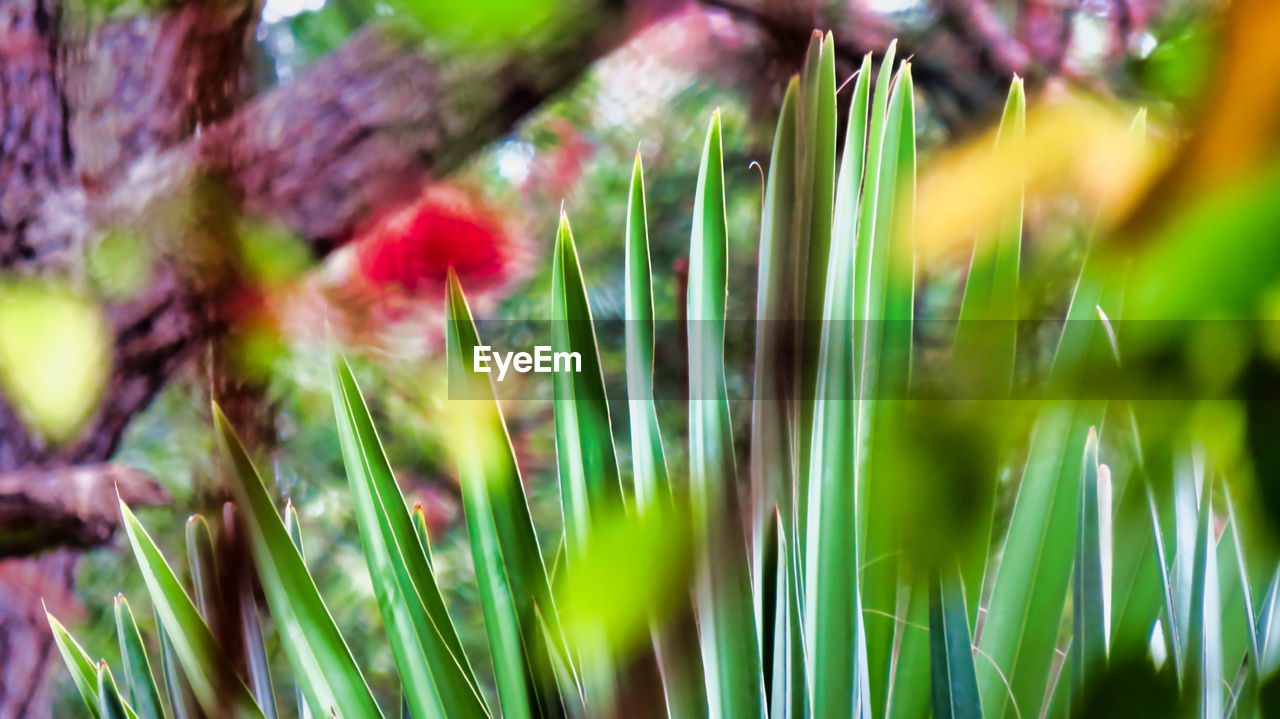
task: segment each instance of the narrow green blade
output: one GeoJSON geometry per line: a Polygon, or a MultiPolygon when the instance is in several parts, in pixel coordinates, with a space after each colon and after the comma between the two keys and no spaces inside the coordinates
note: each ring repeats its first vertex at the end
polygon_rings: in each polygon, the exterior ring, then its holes
{"type": "Polygon", "coordinates": [[[813,686],[812,706],[816,716],[853,717],[852,688],[857,685],[855,647],[859,638],[859,598],[855,498],[856,457],[848,439],[856,432],[858,404],[847,399],[854,395],[853,310],[856,225],[864,160],[862,139],[865,134],[871,57],[865,56],[854,89],[837,189],[833,236],[823,284],[826,288],[815,396],[823,400],[814,404],[809,457],[807,544],[805,608],[807,671],[813,686]]]}
{"type": "MultiPolygon", "coordinates": [[[[1059,634],[1059,625],[1071,583],[1084,448],[1090,428],[1101,426],[1106,410],[1105,402],[1090,400],[1053,400],[1042,406],[1034,426],[1000,565],[996,573],[979,646],[978,680],[987,717],[1035,716],[1042,710],[1059,634]]],[[[1097,257],[1088,256],[1072,299],[1052,367],[1053,381],[1073,392],[1086,387],[1089,380],[1082,368],[1115,356],[1099,319],[1098,307],[1115,304],[1114,292],[1098,279],[1097,257]]]]}
{"type": "MultiPolygon", "coordinates": [[[[800,321],[794,341],[798,347],[799,384],[796,411],[797,455],[796,521],[802,525],[808,518],[807,504],[810,494],[807,488],[810,456],[804,450],[809,447],[819,360],[827,262],[830,254],[835,188],[837,124],[834,42],[829,33],[825,36],[815,30],[812,36],[800,83],[797,125],[802,133],[798,136],[799,171],[793,220],[796,228],[790,243],[793,247],[793,318],[800,321]]],[[[807,532],[801,525],[795,539],[798,556],[804,561],[807,532]]]]}
{"type": "Polygon", "coordinates": [[[864,536],[860,556],[864,626],[866,634],[869,699],[874,716],[884,716],[889,699],[889,680],[896,672],[899,605],[903,604],[899,535],[893,509],[897,479],[886,472],[875,473],[877,447],[897,433],[898,414],[911,371],[914,276],[913,258],[906,240],[914,209],[915,159],[913,86],[909,62],[894,77],[889,74],[891,68],[882,64],[873,102],[857,252],[854,316],[858,321],[854,339],[859,403],[855,447],[858,454],[859,527],[864,536]]]}
{"type": "Polygon", "coordinates": [[[157,547],[130,509],[121,500],[119,507],[130,545],[141,571],[158,618],[164,629],[178,662],[200,706],[208,713],[217,716],[262,718],[262,714],[244,684],[235,674],[222,649],[157,547]]]}
{"type": "MultiPolygon", "coordinates": [[[[637,512],[646,512],[669,505],[671,493],[664,449],[653,396],[653,350],[655,339],[651,269],[641,157],[637,152],[630,185],[627,220],[625,277],[626,289],[626,366],[630,421],[631,461],[637,512]]],[[[706,716],[707,708],[703,675],[695,637],[681,632],[675,624],[687,613],[691,624],[692,602],[661,626],[653,627],[654,648],[663,684],[670,719],[692,719],[706,716]]]]}
{"type": "Polygon", "coordinates": [[[724,369],[725,306],[727,291],[727,225],[725,209],[720,120],[718,111],[711,120],[702,157],[694,205],[687,304],[689,355],[689,427],[690,475],[695,534],[700,550],[696,588],[710,716],[755,717],[765,714],[760,648],[754,617],[745,534],[739,523],[735,463],[724,369]]]}
{"type": "Polygon", "coordinates": [[[202,716],[191,688],[180,668],[173,646],[164,630],[163,626],[157,615],[156,626],[157,636],[161,649],[161,661],[168,705],[174,719],[193,719],[202,716]]]}
{"type": "Polygon", "coordinates": [[[1091,428],[1085,446],[1078,502],[1075,561],[1073,576],[1073,635],[1070,649],[1072,690],[1071,701],[1074,706],[1083,706],[1088,692],[1106,670],[1108,642],[1106,623],[1107,610],[1105,604],[1103,570],[1104,563],[1101,546],[1098,491],[1100,477],[1106,474],[1105,468],[1100,469],[1098,459],[1098,437],[1095,429],[1091,428]]]}
{"type": "MultiPolygon", "coordinates": [[[[1006,391],[1012,386],[1017,338],[1017,313],[1023,206],[1020,198],[1015,208],[1011,208],[994,242],[977,241],[964,288],[955,341],[955,352],[959,366],[965,369],[982,367],[981,382],[993,391],[1006,391]]],[[[1009,91],[997,138],[997,146],[1020,144],[1025,134],[1025,95],[1022,78],[1015,76],[1009,91]]]]}
{"type": "MultiPolygon", "coordinates": [[[[300,521],[295,508],[291,501],[287,499],[284,515],[284,521],[287,534],[298,552],[299,556],[303,561],[305,566],[305,552],[302,539],[300,521]]],[[[302,719],[310,719],[312,715],[301,686],[295,683],[295,701],[298,708],[298,716],[302,719]]]]}
{"type": "Polygon", "coordinates": [[[213,411],[218,441],[229,465],[232,491],[245,516],[250,545],[267,602],[297,682],[302,688],[313,714],[323,717],[335,713],[347,719],[381,718],[382,714],[351,653],[326,607],[263,482],[223,413],[215,406],[213,411]]]}
{"type": "Polygon", "coordinates": [[[135,708],[141,719],[164,719],[163,707],[147,653],[140,633],[129,605],[123,594],[117,594],[114,604],[114,614],[125,677],[128,689],[128,703],[135,708]]]}
{"type": "Polygon", "coordinates": [[[653,395],[653,358],[655,335],[651,266],[641,157],[637,151],[631,179],[627,213],[625,275],[626,368],[630,421],[631,458],[636,506],[642,511],[668,498],[670,489],[664,450],[653,395]]]}
{"type": "Polygon", "coordinates": [[[622,494],[611,430],[608,404],[589,302],[574,241],[567,216],[562,212],[557,235],[553,270],[552,303],[553,308],[552,345],[554,354],[571,353],[581,358],[581,366],[554,372],[553,379],[557,458],[569,563],[584,551],[593,516],[616,510],[621,504],[622,494]]]}
{"type": "Polygon", "coordinates": [[[74,638],[58,620],[46,611],[46,615],[57,647],[72,677],[74,683],[84,703],[92,715],[97,719],[101,716],[99,706],[97,669],[93,661],[74,638]]]}
{"type": "Polygon", "coordinates": [[[773,576],[770,609],[766,616],[767,623],[762,626],[764,632],[771,637],[770,650],[763,658],[769,666],[769,718],[774,719],[802,719],[807,716],[808,691],[805,676],[802,613],[796,570],[795,549],[788,540],[787,524],[779,511],[775,511],[773,530],[769,534],[775,539],[774,550],[766,554],[765,568],[772,571],[762,576],[773,576]]]}
{"type": "Polygon", "coordinates": [[[248,684],[256,702],[263,712],[266,719],[276,719],[277,715],[274,688],[271,680],[269,659],[267,655],[260,614],[252,582],[247,575],[241,583],[239,600],[241,611],[241,633],[245,646],[248,684]]]}
{"type": "Polygon", "coordinates": [[[758,265],[753,397],[751,418],[750,473],[752,492],[752,569],[755,591],[754,599],[757,622],[764,634],[763,657],[767,667],[771,653],[770,626],[764,623],[763,591],[773,579],[763,568],[763,556],[775,547],[766,537],[777,506],[786,528],[795,526],[793,447],[795,379],[790,370],[796,361],[791,333],[797,331],[793,322],[795,258],[791,240],[796,192],[798,78],[792,77],[784,96],[769,162],[762,213],[758,265]]]}
{"type": "Polygon", "coordinates": [[[185,530],[187,557],[193,585],[195,604],[206,623],[213,627],[219,618],[218,611],[222,601],[220,584],[212,536],[208,523],[202,515],[195,514],[188,517],[185,530]]]}
{"type": "Polygon", "coordinates": [[[505,719],[552,716],[564,710],[554,674],[554,661],[563,661],[572,670],[542,557],[507,430],[489,376],[473,372],[469,361],[480,342],[468,305],[455,276],[450,273],[447,336],[450,393],[467,398],[450,403],[455,415],[453,448],[458,465],[464,509],[502,712],[505,719]],[[537,616],[538,607],[543,608],[541,623],[537,616]],[[554,658],[548,655],[547,646],[553,647],[554,658]]]}
{"type": "Polygon", "coordinates": [[[1262,676],[1269,676],[1280,668],[1280,567],[1277,567],[1259,612],[1258,626],[1259,640],[1259,671],[1262,676]]]}
{"type": "Polygon", "coordinates": [[[349,364],[340,356],[333,357],[332,394],[340,442],[370,576],[407,700],[416,717],[479,717],[487,715],[476,684],[413,523],[349,364]]]}
{"type": "Polygon", "coordinates": [[[934,719],[980,719],[983,715],[980,701],[963,585],[957,567],[949,567],[935,573],[929,584],[929,621],[932,715],[934,719]]]}
{"type": "Polygon", "coordinates": [[[1184,672],[1184,684],[1196,716],[1202,719],[1219,719],[1223,713],[1223,676],[1221,609],[1219,580],[1213,510],[1213,475],[1206,472],[1201,496],[1194,559],[1184,672]]]}
{"type": "MultiPolygon", "coordinates": [[[[1004,396],[1012,387],[1016,350],[1023,206],[1021,199],[1004,223],[995,242],[977,241],[965,284],[953,352],[953,366],[965,373],[958,381],[977,380],[980,394],[987,387],[995,398],[1004,396]]],[[[995,482],[984,485],[990,490],[973,501],[979,520],[975,536],[981,541],[961,550],[961,573],[964,580],[970,623],[975,622],[981,596],[996,508],[995,482]]],[[[1022,79],[1015,76],[1010,88],[1002,117],[997,144],[1021,141],[1025,133],[1025,94],[1022,79]]]]}
{"type": "Polygon", "coordinates": [[[1132,448],[1137,459],[1136,465],[1119,493],[1115,514],[1112,617],[1111,643],[1113,656],[1130,655],[1143,651],[1149,641],[1153,623],[1163,607],[1162,578],[1151,523],[1148,497],[1151,480],[1147,469],[1132,407],[1127,407],[1125,413],[1132,437],[1132,448]]]}
{"type": "MultiPolygon", "coordinates": [[[[1259,716],[1259,660],[1262,646],[1253,595],[1239,520],[1229,487],[1224,482],[1223,497],[1229,533],[1223,532],[1227,542],[1220,541],[1219,548],[1227,544],[1231,555],[1229,559],[1236,571],[1247,635],[1247,653],[1243,663],[1244,667],[1232,695],[1229,715],[1250,719],[1259,716]]],[[[1224,667],[1233,667],[1233,660],[1224,645],[1224,667]]]]}
{"type": "Polygon", "coordinates": [[[97,669],[98,709],[100,716],[104,719],[137,719],[137,715],[127,704],[122,697],[106,662],[104,660],[99,662],[97,669]]]}
{"type": "MultiPolygon", "coordinates": [[[[267,719],[276,719],[278,715],[275,695],[257,598],[255,575],[249,567],[238,567],[233,569],[237,586],[237,605],[239,609],[239,628],[245,651],[246,677],[251,692],[267,719]]],[[[225,536],[237,537],[241,531],[234,504],[226,501],[223,507],[223,524],[225,536]]]]}

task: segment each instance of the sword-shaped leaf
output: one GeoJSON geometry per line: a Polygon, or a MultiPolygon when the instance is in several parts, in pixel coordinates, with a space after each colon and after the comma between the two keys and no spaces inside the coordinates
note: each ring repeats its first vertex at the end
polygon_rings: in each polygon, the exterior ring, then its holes
{"type": "Polygon", "coordinates": [[[1073,634],[1070,650],[1072,690],[1071,699],[1074,706],[1083,706],[1086,695],[1106,669],[1108,641],[1106,621],[1108,614],[1104,589],[1104,563],[1100,532],[1099,483],[1108,480],[1106,466],[1100,467],[1098,460],[1098,437],[1095,429],[1091,428],[1085,445],[1079,496],[1073,581],[1073,634]]]}
{"type": "Polygon", "coordinates": [[[552,347],[556,356],[565,353],[580,358],[581,367],[558,369],[553,374],[556,449],[569,564],[584,551],[593,517],[616,510],[621,505],[622,494],[611,430],[608,404],[589,302],[568,218],[562,211],[556,241],[552,292],[553,298],[552,347]]]}
{"type": "Polygon", "coordinates": [[[72,677],[74,683],[84,703],[95,719],[100,719],[97,670],[94,662],[74,638],[56,618],[46,610],[46,615],[57,647],[72,677]]]}
{"type": "Polygon", "coordinates": [[[929,621],[932,715],[934,719],[981,719],[982,713],[973,656],[973,649],[962,581],[956,567],[947,567],[936,572],[929,582],[929,621]]]}
{"type": "MultiPolygon", "coordinates": [[[[651,268],[641,159],[638,151],[632,173],[628,205],[625,272],[626,294],[626,370],[629,407],[632,468],[636,510],[642,513],[670,505],[671,492],[665,454],[653,396],[653,350],[655,338],[651,268]]],[[[662,625],[653,627],[653,645],[663,684],[670,719],[692,719],[706,716],[707,710],[704,680],[696,640],[678,626],[678,615],[688,615],[691,624],[692,602],[686,601],[675,615],[662,625]]]]}
{"type": "Polygon", "coordinates": [[[382,718],[382,714],[350,650],[329,613],[262,480],[222,411],[215,406],[213,414],[219,443],[229,464],[230,484],[238,506],[244,511],[249,542],[266,599],[297,682],[301,686],[313,715],[328,716],[335,712],[346,719],[382,718]]]}
{"type": "Polygon", "coordinates": [[[124,671],[124,675],[128,690],[128,703],[135,708],[141,719],[164,719],[163,707],[147,653],[140,633],[129,605],[123,594],[117,594],[114,604],[114,615],[124,671]]]}
{"type": "Polygon", "coordinates": [[[450,274],[448,293],[447,350],[451,395],[467,398],[451,402],[454,455],[458,464],[464,511],[490,647],[500,704],[505,719],[524,719],[557,715],[564,707],[554,674],[557,660],[573,671],[511,444],[489,375],[474,372],[469,362],[480,342],[475,325],[456,275],[450,274]]]}
{"type": "Polygon", "coordinates": [[[174,655],[197,700],[206,713],[216,716],[262,718],[262,714],[244,684],[235,674],[221,647],[154,542],[129,508],[121,500],[119,507],[130,545],[142,574],[158,618],[174,651],[174,655]]]}
{"type": "Polygon", "coordinates": [[[725,306],[727,293],[727,223],[725,209],[720,117],[717,111],[711,119],[703,151],[694,203],[687,302],[690,394],[689,415],[690,477],[695,537],[700,550],[696,584],[710,716],[759,717],[765,713],[763,680],[748,568],[748,553],[737,504],[736,472],[724,367],[725,306]]]}
{"type": "Polygon", "coordinates": [[[340,442],[370,576],[385,625],[387,638],[405,691],[405,699],[417,717],[483,717],[488,715],[408,510],[351,369],[343,357],[333,357],[332,393],[340,442]]]}
{"type": "Polygon", "coordinates": [[[813,685],[812,708],[816,716],[852,717],[851,687],[856,686],[856,653],[850,650],[860,641],[855,482],[857,458],[849,440],[855,435],[859,403],[849,400],[856,394],[853,319],[855,252],[860,189],[863,183],[864,151],[871,56],[865,56],[855,85],[838,179],[833,234],[823,282],[826,290],[817,372],[816,396],[823,401],[814,402],[809,447],[808,509],[805,578],[807,672],[813,685]]]}

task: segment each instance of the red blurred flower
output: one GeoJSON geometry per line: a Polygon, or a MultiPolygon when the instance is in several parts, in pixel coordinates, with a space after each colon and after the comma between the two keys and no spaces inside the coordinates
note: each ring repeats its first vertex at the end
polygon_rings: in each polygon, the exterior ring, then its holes
{"type": "Polygon", "coordinates": [[[500,215],[474,197],[458,189],[436,184],[427,189],[412,203],[391,213],[355,239],[354,247],[359,275],[379,288],[394,285],[414,295],[429,294],[442,298],[449,268],[453,267],[469,294],[506,284],[515,272],[516,241],[500,215]]]}

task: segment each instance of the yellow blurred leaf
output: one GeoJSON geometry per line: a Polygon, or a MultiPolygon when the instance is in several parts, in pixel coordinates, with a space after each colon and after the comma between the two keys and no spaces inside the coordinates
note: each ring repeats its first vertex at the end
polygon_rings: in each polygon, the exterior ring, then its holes
{"type": "Polygon", "coordinates": [[[1027,198],[1066,192],[1081,199],[1087,209],[1097,212],[1104,222],[1125,214],[1139,198],[1159,165],[1160,153],[1144,132],[1135,132],[1133,116],[1079,96],[1064,101],[1039,104],[1028,112],[1025,137],[995,143],[995,128],[985,135],[948,150],[932,161],[919,178],[912,245],[924,263],[945,256],[959,247],[968,247],[975,237],[993,238],[1003,217],[1019,200],[1025,183],[1027,198]]]}
{"type": "Polygon", "coordinates": [[[98,402],[110,368],[110,338],[101,310],[95,305],[67,289],[50,284],[18,281],[0,284],[0,383],[10,404],[29,427],[53,443],[61,443],[73,438],[98,402]]]}

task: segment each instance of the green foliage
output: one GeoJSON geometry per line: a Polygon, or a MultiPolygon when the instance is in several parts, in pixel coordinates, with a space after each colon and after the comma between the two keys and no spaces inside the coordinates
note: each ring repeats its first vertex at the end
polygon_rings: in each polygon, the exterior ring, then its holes
{"type": "MultiPolygon", "coordinates": [[[[122,596],[115,608],[125,689],[50,615],[55,642],[93,717],[187,717],[210,716],[276,716],[268,649],[279,646],[291,669],[301,716],[383,717],[398,710],[418,718],[605,716],[623,711],[684,717],[889,717],[911,719],[1097,716],[1131,685],[1149,693],[1149,707],[1188,707],[1201,717],[1261,717],[1280,658],[1280,575],[1252,550],[1250,519],[1233,505],[1224,470],[1183,438],[1139,435],[1138,411],[1105,400],[1057,398],[1018,411],[1005,400],[1024,371],[1017,308],[1024,290],[1020,201],[992,241],[977,243],[959,305],[960,328],[947,350],[960,359],[961,379],[995,392],[980,401],[920,399],[908,393],[923,362],[916,338],[917,269],[909,239],[916,205],[916,114],[910,62],[866,56],[854,84],[838,159],[833,39],[815,34],[805,70],[786,90],[768,171],[759,246],[755,398],[751,410],[751,507],[743,509],[725,359],[731,252],[720,114],[709,121],[694,189],[686,304],[689,393],[686,441],[665,442],[654,398],[655,287],[666,282],[653,262],[639,156],[631,171],[624,239],[629,453],[618,450],[583,260],[562,215],[551,265],[552,345],[581,355],[583,371],[554,377],[554,437],[563,520],[554,559],[544,553],[503,411],[491,379],[468,366],[481,337],[458,279],[449,277],[445,339],[450,390],[446,430],[456,470],[488,653],[467,645],[421,506],[409,507],[350,364],[335,354],[328,377],[350,504],[400,693],[390,707],[364,681],[369,663],[350,648],[304,559],[298,516],[264,480],[218,409],[213,418],[236,509],[224,526],[248,545],[271,622],[259,621],[255,586],[218,573],[219,536],[197,515],[186,526],[192,587],[184,585],[129,507],[119,507],[158,622],[164,682],[157,684],[145,640],[122,596]],[[664,698],[647,707],[632,707],[634,667],[651,662],[658,668],[664,698]],[[239,596],[239,621],[226,621],[218,601],[229,594],[239,596]],[[1031,417],[1030,433],[991,427],[1031,417]],[[668,458],[678,446],[688,458],[686,467],[668,458]],[[629,463],[634,492],[622,482],[629,463]]],[[[1080,390],[1119,355],[1108,318],[1119,318],[1125,277],[1105,271],[1106,257],[1090,245],[1061,328],[1054,327],[1051,381],[1080,390]]],[[[1137,307],[1151,309],[1161,280],[1191,275],[1192,242],[1175,232],[1169,245],[1136,265],[1137,307]]],[[[1000,142],[1020,136],[1025,99],[1013,81],[1000,142]]]]}

